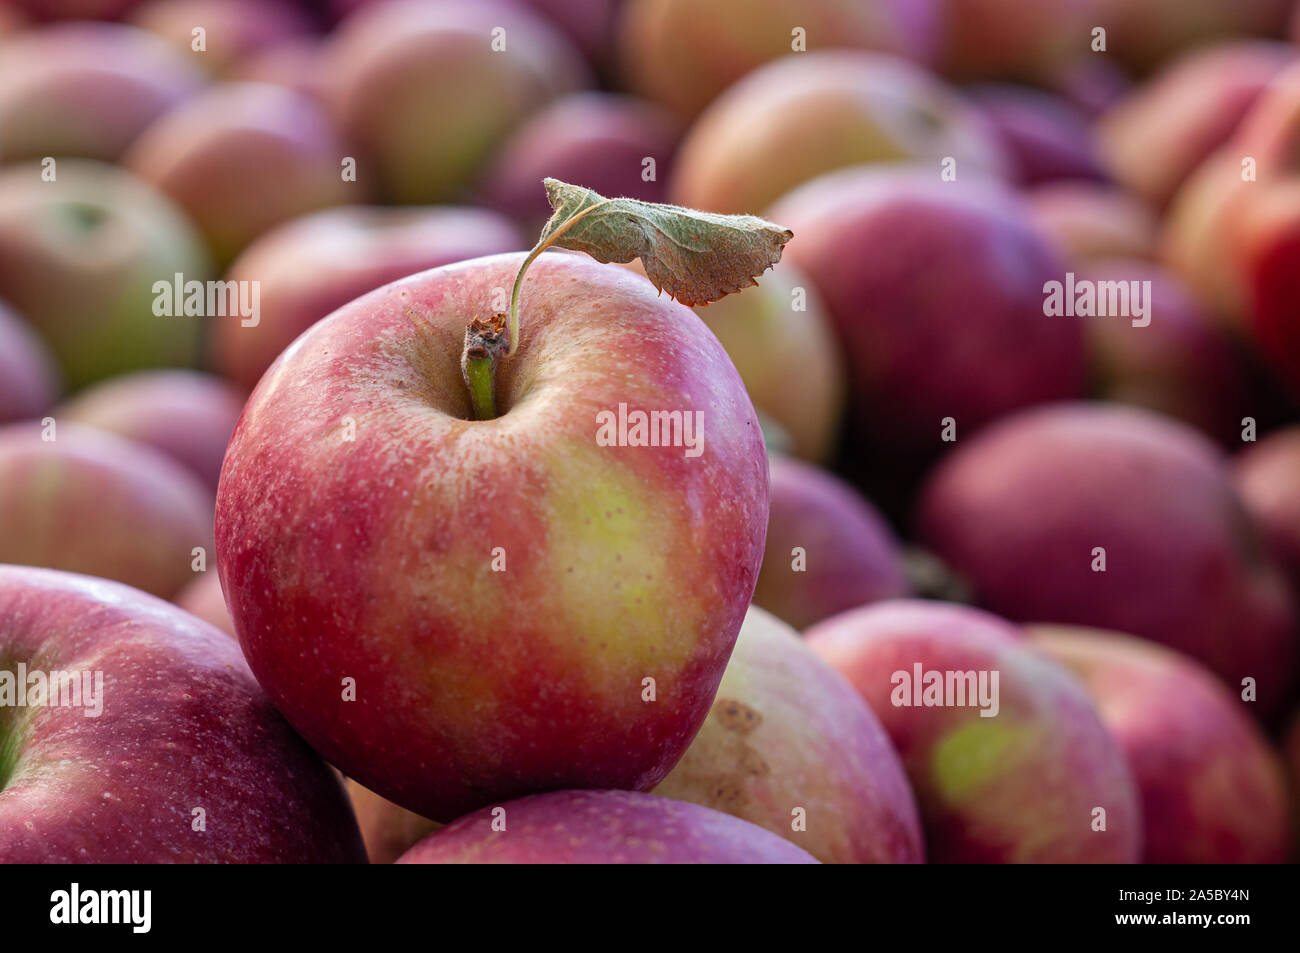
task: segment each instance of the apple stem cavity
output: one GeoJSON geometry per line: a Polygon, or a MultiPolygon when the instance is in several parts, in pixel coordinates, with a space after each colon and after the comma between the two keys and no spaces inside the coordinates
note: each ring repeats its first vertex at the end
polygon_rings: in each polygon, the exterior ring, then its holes
{"type": "Polygon", "coordinates": [[[466,328],[462,361],[462,374],[469,392],[475,420],[488,420],[497,417],[495,390],[496,368],[505,346],[506,314],[499,313],[486,320],[475,317],[466,328]]]}

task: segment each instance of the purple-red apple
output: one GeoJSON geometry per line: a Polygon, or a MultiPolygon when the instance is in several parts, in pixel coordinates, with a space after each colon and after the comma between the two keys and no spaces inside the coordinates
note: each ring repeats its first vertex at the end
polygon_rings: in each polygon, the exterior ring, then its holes
{"type": "Polygon", "coordinates": [[[10,0],[19,8],[35,19],[42,20],[76,19],[81,20],[111,20],[119,18],[130,11],[141,0],[10,0]]]}
{"type": "Polygon", "coordinates": [[[1009,84],[989,84],[965,90],[998,136],[1009,159],[1010,178],[1022,185],[1033,185],[1057,179],[1097,180],[1104,177],[1088,116],[1081,109],[1059,96],[1045,91],[1009,84]]]}
{"type": "Polygon", "coordinates": [[[446,821],[491,802],[541,791],[581,787],[649,789],[667,774],[706,717],[757,579],[768,513],[766,454],[754,410],[722,346],[697,317],[634,274],[572,254],[541,255],[523,284],[520,350],[502,364],[495,383],[497,417],[476,421],[460,366],[466,325],[513,284],[523,253],[476,259],[423,273],[373,291],[315,325],[275,362],[251,396],[226,455],[217,500],[218,565],[232,617],[250,665],[280,711],[333,765],[376,793],[436,821],[446,821]]]}
{"type": "Polygon", "coordinates": [[[96,427],[157,449],[190,470],[215,491],[226,447],[243,406],[245,393],[220,378],[185,369],[140,372],[110,379],[80,392],[57,408],[53,415],[60,424],[68,422],[96,427]]]}
{"type": "Polygon", "coordinates": [[[1284,859],[1289,837],[1284,773],[1279,759],[1258,725],[1214,676],[1185,656],[1145,640],[1098,630],[1043,626],[1031,630],[1031,645],[1072,670],[1084,683],[1106,725],[1123,747],[1142,805],[1143,862],[1161,864],[1236,863],[1279,863],[1284,859]]]}
{"type": "Polygon", "coordinates": [[[570,790],[532,796],[484,808],[432,833],[396,861],[402,864],[639,864],[662,863],[721,864],[805,864],[818,862],[802,849],[752,823],[715,810],[655,795],[617,790],[570,790]]]}
{"type": "Polygon", "coordinates": [[[0,746],[0,863],[365,863],[364,848],[344,792],[335,777],[271,706],[231,639],[170,605],[116,582],[47,570],[0,565],[0,697],[9,696],[0,714],[6,744],[0,746]]]}
{"type": "Polygon", "coordinates": [[[287,87],[323,103],[327,102],[327,85],[322,66],[323,42],[315,38],[288,41],[241,59],[230,67],[226,78],[235,81],[266,83],[287,87]]]}
{"type": "Polygon", "coordinates": [[[1122,750],[1108,731],[1082,686],[1062,667],[1024,646],[1017,629],[998,618],[964,606],[896,599],[843,613],[814,626],[806,635],[809,646],[851,683],[879,718],[900,754],[920,809],[929,861],[945,863],[1130,863],[1139,860],[1142,838],[1139,802],[1122,750]]]}
{"type": "Polygon", "coordinates": [[[395,1],[361,10],[343,24],[328,46],[324,68],[331,106],[348,139],[359,150],[359,178],[388,199],[405,204],[444,201],[458,197],[511,130],[550,99],[585,85],[589,76],[581,55],[555,27],[525,8],[492,0],[395,1]]]}
{"type": "Polygon", "coordinates": [[[1078,181],[1048,183],[1028,191],[1025,196],[1030,213],[1040,228],[1056,240],[1073,262],[1099,258],[1124,258],[1151,259],[1157,256],[1159,222],[1155,213],[1137,198],[1108,184],[1078,181]]]}
{"type": "Polygon", "coordinates": [[[111,578],[167,599],[173,596],[192,578],[196,560],[210,561],[212,553],[212,493],[195,476],[154,449],[96,430],[56,424],[51,427],[36,422],[11,424],[0,428],[0,563],[39,566],[111,578]]]}
{"type": "Polygon", "coordinates": [[[202,84],[202,73],[155,36],[145,31],[117,24],[71,23],[38,28],[5,40],[0,52],[0,161],[56,157],[83,157],[115,161],[150,123],[194,94],[202,84]]]}
{"type": "Polygon", "coordinates": [[[1294,425],[1270,434],[1241,452],[1234,462],[1234,481],[1246,506],[1259,525],[1269,545],[1289,574],[1295,591],[1300,598],[1300,425],[1294,425]]]}
{"type": "Polygon", "coordinates": [[[197,357],[203,319],[158,306],[173,300],[169,292],[161,300],[155,286],[159,281],[170,287],[179,273],[187,281],[208,279],[210,266],[200,238],[171,202],[121,169],[88,160],[59,159],[55,181],[42,181],[42,168],[34,163],[9,166],[0,171],[0,297],[17,309],[38,332],[55,355],[68,386],[75,388],[111,375],[148,367],[192,365],[197,357]]]}
{"type": "Polygon", "coordinates": [[[1224,456],[1210,440],[1185,425],[1149,411],[1120,405],[1077,403],[1034,409],[1004,419],[959,446],[939,464],[924,489],[918,517],[922,540],[971,585],[978,603],[1015,620],[1091,626],[1134,634],[1177,648],[1208,666],[1244,697],[1254,695],[1263,714],[1273,714],[1288,697],[1296,655],[1296,610],[1285,581],[1233,487],[1224,456]]]}
{"type": "Polygon", "coordinates": [[[682,141],[669,189],[673,202],[684,206],[726,213],[758,213],[791,189],[826,172],[862,163],[917,162],[931,167],[937,184],[944,158],[954,159],[959,175],[1002,174],[1007,161],[995,132],[982,115],[939,79],[907,61],[889,55],[837,50],[789,57],[760,68],[730,89],[701,115],[682,141]]]}
{"type": "Polygon", "coordinates": [[[0,424],[37,417],[53,403],[59,392],[59,376],[52,357],[41,340],[21,318],[0,302],[0,424]]]}
{"type": "Polygon", "coordinates": [[[213,76],[225,74],[238,61],[309,34],[313,28],[305,12],[289,0],[150,0],[132,12],[129,22],[160,37],[197,66],[213,76]],[[197,39],[193,33],[202,28],[202,49],[196,49],[197,39]]]}
{"type": "Polygon", "coordinates": [[[255,83],[223,84],[181,106],[148,128],[131,149],[124,162],[134,173],[171,197],[198,226],[218,262],[228,262],[253,240],[274,226],[308,212],[363,199],[366,191],[359,181],[345,181],[345,160],[349,154],[322,108],[308,96],[285,87],[255,83]]]}
{"type": "Polygon", "coordinates": [[[921,829],[913,797],[899,759],[878,720],[850,685],[806,646],[795,630],[758,607],[750,607],[707,720],[679,762],[653,793],[729,813],[772,831],[826,863],[920,863],[924,858],[921,829]]]}
{"type": "Polygon", "coordinates": [[[940,182],[936,171],[861,168],[826,175],[786,196],[769,215],[794,231],[785,257],[812,279],[836,326],[849,372],[852,422],[867,446],[890,457],[893,468],[903,459],[931,455],[942,447],[945,427],[960,440],[986,421],[1017,407],[1081,394],[1084,383],[1083,327],[1078,320],[1046,316],[1044,284],[1064,277],[1065,264],[1057,249],[1033,224],[1023,204],[1007,190],[988,180],[940,182]]]}
{"type": "Polygon", "coordinates": [[[199,574],[173,597],[172,602],[180,608],[233,637],[237,637],[226,606],[218,573],[210,569],[199,574]]]}
{"type": "Polygon", "coordinates": [[[331,209],[288,222],[256,241],[233,263],[226,277],[237,282],[256,282],[259,289],[259,314],[256,320],[231,318],[215,320],[209,333],[210,355],[214,368],[251,390],[280,352],[317,321],[366,292],[410,274],[457,261],[524,248],[528,244],[510,220],[486,209],[447,206],[392,208],[366,206],[331,209]]]}
{"type": "Polygon", "coordinates": [[[823,470],[789,458],[775,456],[770,459],[770,514],[764,557],[753,602],[800,630],[842,611],[881,600],[911,595],[900,545],[884,519],[853,488],[823,470]]]}

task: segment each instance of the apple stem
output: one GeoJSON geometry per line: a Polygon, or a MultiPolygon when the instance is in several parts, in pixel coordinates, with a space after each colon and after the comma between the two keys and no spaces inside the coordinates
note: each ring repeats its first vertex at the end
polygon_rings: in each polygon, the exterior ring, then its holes
{"type": "Polygon", "coordinates": [[[475,317],[466,328],[461,366],[463,378],[469,392],[472,407],[476,421],[496,418],[495,374],[498,362],[505,347],[506,315],[499,313],[486,320],[475,317]]]}

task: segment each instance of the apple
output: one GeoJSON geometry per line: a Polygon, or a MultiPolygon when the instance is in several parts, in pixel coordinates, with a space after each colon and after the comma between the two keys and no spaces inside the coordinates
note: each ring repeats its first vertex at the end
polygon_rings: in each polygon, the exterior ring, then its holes
{"type": "Polygon", "coordinates": [[[1031,644],[1075,673],[1084,682],[1102,718],[1123,749],[1142,801],[1143,862],[1161,864],[1232,863],[1280,863],[1285,859],[1288,831],[1285,779],[1280,761],[1257,724],[1214,676],[1184,655],[1147,641],[1120,634],[1088,629],[1044,626],[1031,630],[1031,644]]]}
{"type": "Polygon", "coordinates": [[[397,860],[401,864],[501,863],[506,864],[683,864],[805,864],[818,862],[805,851],[758,826],[719,811],[654,795],[618,790],[572,790],[535,795],[477,811],[431,834],[397,860]]]}
{"type": "Polygon", "coordinates": [[[930,166],[937,183],[944,157],[954,158],[961,172],[1002,174],[1007,161],[995,133],[981,114],[941,81],[915,65],[890,55],[837,50],[789,57],[760,68],[727,91],[692,126],[681,145],[669,190],[675,204],[725,213],[758,213],[791,189],[828,171],[858,164],[911,161],[930,166]]]}
{"type": "Polygon", "coordinates": [[[1300,425],[1293,425],[1269,434],[1257,443],[1244,449],[1234,460],[1234,481],[1245,505],[1260,526],[1269,545],[1288,572],[1296,593],[1300,596],[1300,425]]]}
{"type": "Polygon", "coordinates": [[[1149,71],[1187,51],[1237,36],[1281,36],[1293,5],[1291,0],[1097,0],[1098,10],[1096,22],[1107,27],[1107,53],[1139,73],[1149,71]]]}
{"type": "Polygon", "coordinates": [[[1029,190],[1025,194],[1029,212],[1039,227],[1057,241],[1075,263],[1100,258],[1155,259],[1158,254],[1159,223],[1156,215],[1148,206],[1128,193],[1108,184],[1082,181],[1054,181],[1029,190]]]}
{"type": "Polygon", "coordinates": [[[1296,653],[1296,611],[1280,570],[1266,555],[1259,534],[1232,485],[1225,457],[1207,438],[1183,424],[1147,410],[1119,405],[1076,403],[1033,409],[1005,418],[959,446],[940,463],[923,490],[917,518],[922,541],[971,585],[978,603],[1015,620],[1090,626],[1134,634],[1176,648],[1205,664],[1238,692],[1246,694],[1245,679],[1253,679],[1260,711],[1272,715],[1288,696],[1296,653]]]}
{"type": "Polygon", "coordinates": [[[1240,441],[1243,417],[1253,414],[1255,393],[1241,349],[1225,328],[1179,279],[1155,263],[1122,259],[1101,259],[1076,266],[1078,280],[1101,282],[1150,282],[1147,302],[1149,325],[1126,317],[1084,318],[1088,343],[1093,397],[1144,407],[1187,422],[1224,444],[1240,441]]]}
{"type": "Polygon", "coordinates": [[[1105,22],[1099,19],[1099,0],[940,0],[939,20],[942,25],[939,64],[944,74],[958,78],[1013,79],[1047,84],[1074,72],[1091,57],[1092,29],[1105,22]]]}
{"type": "Polygon", "coordinates": [[[21,318],[0,302],[0,424],[37,417],[53,403],[59,392],[59,376],[52,357],[43,343],[21,318]]]}
{"type": "Polygon", "coordinates": [[[1083,328],[1079,321],[1045,316],[1044,284],[1064,277],[1065,264],[1055,246],[1037,230],[1020,200],[989,180],[939,182],[937,174],[913,169],[861,168],[825,175],[785,197],[768,215],[794,231],[784,256],[811,278],[836,326],[849,372],[851,422],[865,451],[888,455],[890,470],[944,448],[945,417],[952,419],[958,441],[997,415],[1029,404],[1080,395],[1084,384],[1083,328]]]}
{"type": "Polygon", "coordinates": [[[480,190],[484,203],[537,230],[552,213],[541,181],[548,176],[584,185],[605,196],[623,196],[662,203],[674,153],[681,130],[674,115],[653,104],[635,98],[608,93],[584,92],[558,98],[523,123],[500,147],[484,175],[480,190]]]}
{"type": "Polygon", "coordinates": [[[240,60],[311,33],[312,25],[305,12],[288,0],[149,0],[132,12],[130,22],[159,36],[201,68],[213,76],[225,74],[240,60]],[[202,50],[195,50],[194,30],[204,29],[202,50]]]}
{"type": "Polygon", "coordinates": [[[223,83],[162,118],[138,139],[124,161],[128,168],[176,201],[199,227],[218,262],[228,262],[253,240],[277,224],[306,213],[364,198],[364,187],[344,179],[344,161],[349,154],[322,108],[306,95],[285,87],[255,83],[223,83]]]}
{"type": "Polygon", "coordinates": [[[0,169],[0,296],[20,312],[48,344],[59,363],[67,385],[73,389],[115,374],[156,366],[190,366],[196,361],[202,324],[197,317],[155,315],[155,282],[172,282],[179,272],[187,280],[207,280],[210,266],[202,242],[182,214],[167,199],[121,169],[88,160],[59,159],[55,181],[42,181],[42,168],[34,164],[13,165],[0,169]]]}
{"type": "Polygon", "coordinates": [[[806,633],[807,645],[851,683],[877,716],[900,754],[920,810],[929,861],[939,863],[1130,863],[1139,860],[1142,833],[1139,802],[1123,752],[1102,721],[1082,685],[1063,668],[1025,646],[1016,628],[996,617],[964,606],[894,599],[845,612],[816,625],[806,633]]]}
{"type": "Polygon", "coordinates": [[[1166,207],[1180,186],[1200,164],[1228,140],[1271,81],[1300,55],[1293,45],[1274,41],[1242,40],[1190,52],[1165,68],[1148,82],[1138,86],[1106,112],[1097,126],[1098,146],[1109,173],[1124,187],[1156,208],[1166,207]]]}
{"type": "Polygon", "coordinates": [[[772,831],[826,863],[921,863],[925,857],[917,809],[899,759],[877,718],[847,682],[806,646],[796,631],[760,608],[750,607],[707,720],[678,764],[652,792],[734,815],[772,831]]]}
{"type": "Polygon", "coordinates": [[[799,42],[807,52],[846,47],[904,55],[920,62],[929,62],[936,49],[938,22],[937,0],[885,0],[869,3],[834,0],[806,0],[794,6],[782,0],[713,0],[706,4],[684,0],[628,0],[621,23],[619,49],[629,84],[635,91],[691,117],[749,72],[796,51],[799,42]]]}
{"type": "Polygon", "coordinates": [[[447,206],[394,208],[354,206],[326,210],[285,223],[253,243],[232,265],[226,277],[230,280],[259,283],[260,311],[257,321],[229,318],[212,322],[209,339],[211,362],[223,374],[251,390],[277,356],[303,332],[331,312],[367,292],[412,273],[474,257],[518,250],[528,244],[513,224],[501,215],[485,209],[447,206]]]}
{"type": "Polygon", "coordinates": [[[552,98],[586,85],[589,74],[581,56],[560,31],[525,8],[492,0],[444,0],[435,4],[416,0],[398,0],[367,8],[348,18],[328,43],[324,68],[331,106],[346,135],[359,151],[359,177],[387,199],[405,204],[447,201],[460,195],[513,128],[552,98]]]}
{"type": "Polygon", "coordinates": [[[266,699],[231,639],[159,599],[107,580],[42,569],[0,565],[0,672],[32,690],[34,674],[69,673],[83,691],[64,704],[0,709],[6,744],[0,747],[0,863],[365,863],[364,847],[343,791],[327,766],[298,738],[266,699]]]}
{"type": "Polygon", "coordinates": [[[80,392],[55,410],[56,420],[96,427],[156,448],[196,474],[215,492],[225,448],[242,409],[245,393],[220,378],[188,370],[155,370],[120,376],[100,383],[80,392]]]}
{"type": "Polygon", "coordinates": [[[391,864],[409,849],[442,825],[405,809],[383,798],[348,778],[345,784],[366,848],[371,864],[391,864]]]}
{"type": "Polygon", "coordinates": [[[543,254],[523,285],[520,348],[496,377],[497,417],[475,421],[460,364],[466,324],[513,284],[523,253],[476,259],[422,273],[371,292],[312,327],[269,370],[250,398],[227,452],[217,498],[217,562],[232,616],[249,664],[280,711],[333,765],[383,797],[440,823],[511,796],[575,787],[649,789],[666,775],[705,719],[754,589],[768,516],[766,454],[753,407],[721,345],[695,315],[631,273],[572,254],[543,254]],[[648,446],[616,434],[616,417],[633,426],[635,412],[681,413],[682,426],[648,446]]]}
{"type": "Polygon", "coordinates": [[[764,557],[753,602],[800,630],[835,614],[864,604],[912,594],[900,545],[881,515],[851,487],[827,472],[793,459],[775,456],[770,461],[770,514],[764,557]]]}
{"type": "Polygon", "coordinates": [[[210,570],[199,574],[179,591],[172,600],[175,605],[234,638],[236,637],[233,624],[226,606],[218,574],[210,570]]]}
{"type": "Polygon", "coordinates": [[[153,449],[95,429],[30,422],[0,426],[0,563],[40,566],[114,579],[163,598],[171,598],[192,578],[195,559],[208,560],[213,552],[211,492],[191,473],[153,449]]]}
{"type": "Polygon", "coordinates": [[[1100,164],[1089,118],[1083,111],[1062,97],[1046,91],[1008,84],[987,84],[969,88],[965,91],[989,122],[1010,158],[1012,177],[1018,184],[1027,186],[1058,179],[1098,180],[1104,177],[1100,164]]]}
{"type": "Polygon", "coordinates": [[[110,20],[119,18],[130,11],[141,0],[10,0],[19,8],[32,18],[40,20],[79,19],[89,20],[110,20]]]}
{"type": "Polygon", "coordinates": [[[6,39],[0,53],[0,160],[7,162],[48,157],[85,157],[116,161],[150,123],[196,93],[202,83],[202,74],[155,36],[143,30],[116,24],[68,23],[33,29],[6,39]]]}
{"type": "Polygon", "coordinates": [[[323,70],[323,42],[314,37],[286,41],[264,50],[252,53],[232,64],[225,77],[234,81],[266,83],[283,86],[308,96],[323,104],[327,102],[327,85],[323,70]]]}

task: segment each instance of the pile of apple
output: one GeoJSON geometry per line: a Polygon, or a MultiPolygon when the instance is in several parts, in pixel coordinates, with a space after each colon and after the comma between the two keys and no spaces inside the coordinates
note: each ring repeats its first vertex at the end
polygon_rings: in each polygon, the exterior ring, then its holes
{"type": "Polygon", "coordinates": [[[1300,814],[1300,3],[1267,0],[0,0],[0,862],[1162,862],[1279,862],[1296,857],[1300,814]],[[550,250],[522,283],[518,346],[496,366],[485,420],[462,362],[468,324],[506,310],[514,280],[547,215],[547,176],[616,196],[772,220],[795,236],[755,286],[693,309],[658,291],[647,267],[550,250]],[[700,421],[699,444],[596,439],[602,414],[668,412],[700,421]],[[1131,312],[1093,316],[1051,312],[1050,287],[1148,288],[1131,312]],[[102,676],[102,712],[29,696],[30,672],[102,676]],[[983,704],[930,692],[930,674],[973,673],[995,686],[983,704]]]}

